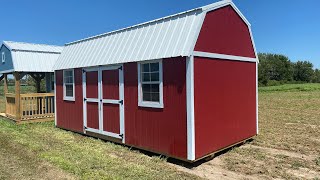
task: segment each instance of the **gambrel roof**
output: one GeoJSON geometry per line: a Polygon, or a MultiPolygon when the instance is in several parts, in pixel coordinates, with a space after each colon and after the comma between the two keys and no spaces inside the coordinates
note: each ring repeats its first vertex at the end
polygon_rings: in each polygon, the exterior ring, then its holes
{"type": "Polygon", "coordinates": [[[6,47],[10,51],[11,55],[11,59],[13,67],[9,69],[2,71],[11,72],[53,72],[53,66],[61,53],[63,48],[62,46],[57,46],[41,44],[36,44],[20,42],[4,41],[2,45],[6,47]]]}
{"type": "Polygon", "coordinates": [[[66,44],[62,53],[54,67],[55,70],[105,65],[116,64],[130,62],[142,61],[156,59],[183,56],[191,56],[193,52],[195,44],[200,32],[201,27],[207,12],[229,5],[233,7],[250,29],[250,24],[232,2],[231,0],[224,0],[219,2],[173,15],[151,21],[126,28],[95,36],[73,42],[66,44]]]}

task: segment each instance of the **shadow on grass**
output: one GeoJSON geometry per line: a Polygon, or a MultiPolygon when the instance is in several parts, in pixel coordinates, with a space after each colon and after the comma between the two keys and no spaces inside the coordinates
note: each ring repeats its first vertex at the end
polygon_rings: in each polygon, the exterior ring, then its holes
{"type": "Polygon", "coordinates": [[[81,135],[84,137],[87,137],[101,140],[105,142],[110,142],[128,149],[134,151],[138,152],[150,157],[158,157],[158,158],[166,160],[169,163],[185,167],[186,168],[191,169],[199,166],[217,157],[227,153],[233,149],[237,147],[239,147],[243,145],[251,142],[255,140],[252,138],[238,144],[230,147],[206,157],[194,162],[192,162],[181,160],[157,153],[146,150],[116,142],[109,140],[103,139],[85,134],[79,132],[75,132],[65,129],[58,127],[57,128],[74,133],[81,135]]]}

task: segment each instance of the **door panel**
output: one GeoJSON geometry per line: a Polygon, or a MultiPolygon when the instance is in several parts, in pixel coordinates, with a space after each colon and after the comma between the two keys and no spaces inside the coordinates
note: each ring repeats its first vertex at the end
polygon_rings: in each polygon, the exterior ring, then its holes
{"type": "Polygon", "coordinates": [[[107,132],[115,133],[116,134],[120,134],[120,109],[118,104],[103,104],[103,130],[107,132]]]}
{"type": "Polygon", "coordinates": [[[99,103],[95,102],[87,102],[87,127],[90,128],[95,129],[99,129],[99,103]]]}
{"type": "Polygon", "coordinates": [[[102,81],[103,95],[103,99],[115,99],[119,100],[119,70],[117,69],[113,70],[106,70],[102,71],[102,81]]]}
{"type": "Polygon", "coordinates": [[[86,72],[86,97],[89,98],[93,98],[97,99],[99,98],[98,95],[98,71],[93,71],[91,72],[86,72]]]}
{"type": "Polygon", "coordinates": [[[85,69],[83,71],[84,103],[84,119],[85,131],[92,132],[120,139],[124,142],[124,110],[123,93],[124,89],[123,80],[123,74],[122,65],[115,66],[97,67],[85,69]]]}

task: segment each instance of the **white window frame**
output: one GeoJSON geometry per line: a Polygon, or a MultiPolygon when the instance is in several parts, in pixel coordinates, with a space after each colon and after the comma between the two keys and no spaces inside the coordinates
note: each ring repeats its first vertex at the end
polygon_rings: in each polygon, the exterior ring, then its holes
{"type": "MultiPolygon", "coordinates": [[[[63,70],[63,99],[66,101],[75,101],[75,80],[74,73],[74,69],[70,69],[66,70],[63,70]],[[68,96],[66,96],[66,89],[65,76],[65,72],[67,71],[72,71],[73,81],[72,85],[73,87],[73,95],[72,97],[68,96]]],[[[71,85],[71,83],[67,83],[70,85],[71,85]]]]}
{"type": "Polygon", "coordinates": [[[2,52],[2,63],[5,63],[6,57],[5,56],[5,52],[2,52]]]}
{"type": "Polygon", "coordinates": [[[163,97],[163,70],[162,59],[157,59],[159,60],[155,60],[140,62],[138,62],[138,106],[141,107],[160,108],[164,108],[163,97]],[[145,64],[149,64],[147,63],[159,63],[159,98],[159,102],[143,101],[142,84],[141,65],[145,64]]]}

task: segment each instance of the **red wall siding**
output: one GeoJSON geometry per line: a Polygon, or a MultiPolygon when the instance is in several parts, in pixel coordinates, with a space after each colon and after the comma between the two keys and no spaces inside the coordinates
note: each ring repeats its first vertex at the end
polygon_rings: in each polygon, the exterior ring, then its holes
{"type": "Polygon", "coordinates": [[[75,69],[75,102],[69,101],[64,101],[63,98],[63,71],[56,71],[56,93],[57,113],[57,125],[58,127],[78,132],[83,132],[83,103],[82,82],[82,73],[81,69],[75,69]]]}
{"type": "Polygon", "coordinates": [[[217,10],[207,13],[198,39],[195,48],[196,51],[200,51],[207,52],[223,54],[240,56],[251,57],[255,58],[255,54],[252,43],[249,30],[245,23],[234,10],[231,6],[227,6],[217,10]]]}
{"type": "Polygon", "coordinates": [[[181,58],[163,59],[163,73],[164,109],[146,108],[138,107],[137,63],[129,63],[124,65],[125,94],[125,133],[126,143],[131,145],[158,152],[171,155],[176,157],[185,158],[187,157],[187,140],[186,109],[186,63],[185,58],[179,57],[181,58]]]}
{"type": "Polygon", "coordinates": [[[233,61],[212,59],[200,58],[196,57],[194,63],[194,91],[195,97],[194,101],[195,105],[195,128],[196,158],[198,158],[253,136],[256,134],[256,63],[233,61]]]}

